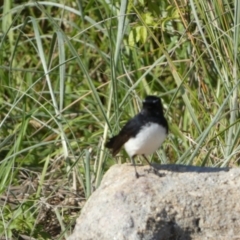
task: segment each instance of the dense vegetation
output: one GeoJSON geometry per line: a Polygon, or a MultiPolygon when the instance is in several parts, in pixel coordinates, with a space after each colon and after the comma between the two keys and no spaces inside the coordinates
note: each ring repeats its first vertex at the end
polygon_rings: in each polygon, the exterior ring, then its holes
{"type": "MultiPolygon", "coordinates": [[[[218,0],[208,1],[201,0],[155,1],[104,1],[100,0],[80,1],[61,0],[30,2],[20,1],[4,1],[1,10],[0,99],[1,103],[0,120],[0,201],[1,205],[0,218],[0,237],[19,239],[28,236],[37,239],[64,239],[71,232],[76,217],[79,213],[85,201],[99,185],[105,171],[116,162],[104,147],[107,137],[117,133],[126,120],[138,112],[143,98],[148,94],[160,96],[164,104],[165,114],[170,126],[170,133],[162,148],[150,160],[164,164],[175,163],[217,167],[238,166],[240,158],[239,90],[240,86],[239,38],[240,8],[239,1],[218,0]]],[[[129,160],[123,150],[116,160],[121,163],[129,160]]]]}

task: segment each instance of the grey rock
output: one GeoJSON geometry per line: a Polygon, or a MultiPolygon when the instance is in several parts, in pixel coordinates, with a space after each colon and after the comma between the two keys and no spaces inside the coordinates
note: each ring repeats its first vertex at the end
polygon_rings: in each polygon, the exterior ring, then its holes
{"type": "Polygon", "coordinates": [[[204,167],[205,168],[179,165],[156,165],[159,174],[148,172],[149,166],[137,167],[141,177],[137,179],[135,177],[133,166],[125,164],[112,166],[105,175],[99,188],[94,192],[85,205],[77,222],[73,233],[67,240],[94,240],[98,239],[107,240],[188,240],[192,239],[197,240],[204,239],[209,240],[240,239],[240,169],[224,169],[204,167]]]}

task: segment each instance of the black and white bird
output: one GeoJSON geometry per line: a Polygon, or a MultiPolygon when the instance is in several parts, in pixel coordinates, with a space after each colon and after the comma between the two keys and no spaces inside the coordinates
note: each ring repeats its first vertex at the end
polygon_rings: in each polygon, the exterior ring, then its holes
{"type": "Polygon", "coordinates": [[[135,170],[135,174],[138,179],[139,175],[136,169],[136,166],[134,158],[138,155],[142,155],[148,163],[151,167],[151,165],[146,156],[151,154],[155,152],[162,144],[166,137],[168,133],[168,125],[167,121],[164,116],[163,111],[162,103],[160,98],[155,96],[147,96],[143,102],[143,106],[141,112],[128,121],[126,124],[117,135],[108,140],[105,147],[109,148],[114,157],[121,149],[123,145],[126,151],[130,157],[134,166],[135,170]]]}

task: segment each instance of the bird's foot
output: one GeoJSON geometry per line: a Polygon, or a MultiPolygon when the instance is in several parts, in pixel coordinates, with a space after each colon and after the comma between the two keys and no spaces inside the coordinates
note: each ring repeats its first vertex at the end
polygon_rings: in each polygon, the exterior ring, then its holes
{"type": "Polygon", "coordinates": [[[158,169],[157,169],[153,166],[151,165],[149,169],[145,169],[146,172],[155,174],[156,175],[160,177],[162,177],[166,175],[164,173],[160,173],[158,169]]]}

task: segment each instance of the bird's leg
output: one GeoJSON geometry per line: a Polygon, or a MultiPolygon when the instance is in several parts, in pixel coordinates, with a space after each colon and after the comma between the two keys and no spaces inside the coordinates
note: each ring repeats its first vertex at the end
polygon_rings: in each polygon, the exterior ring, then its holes
{"type": "Polygon", "coordinates": [[[142,155],[147,162],[150,166],[151,168],[152,166],[152,165],[144,154],[142,154],[142,155]]]}
{"type": "Polygon", "coordinates": [[[136,166],[135,159],[134,161],[135,156],[133,156],[131,157],[132,161],[133,166],[134,164],[135,174],[136,178],[139,178],[139,175],[137,171],[136,166]]]}
{"type": "Polygon", "coordinates": [[[152,172],[157,175],[159,175],[158,169],[157,169],[152,165],[144,154],[142,154],[142,155],[147,162],[150,166],[150,170],[149,168],[148,173],[152,172]]]}

